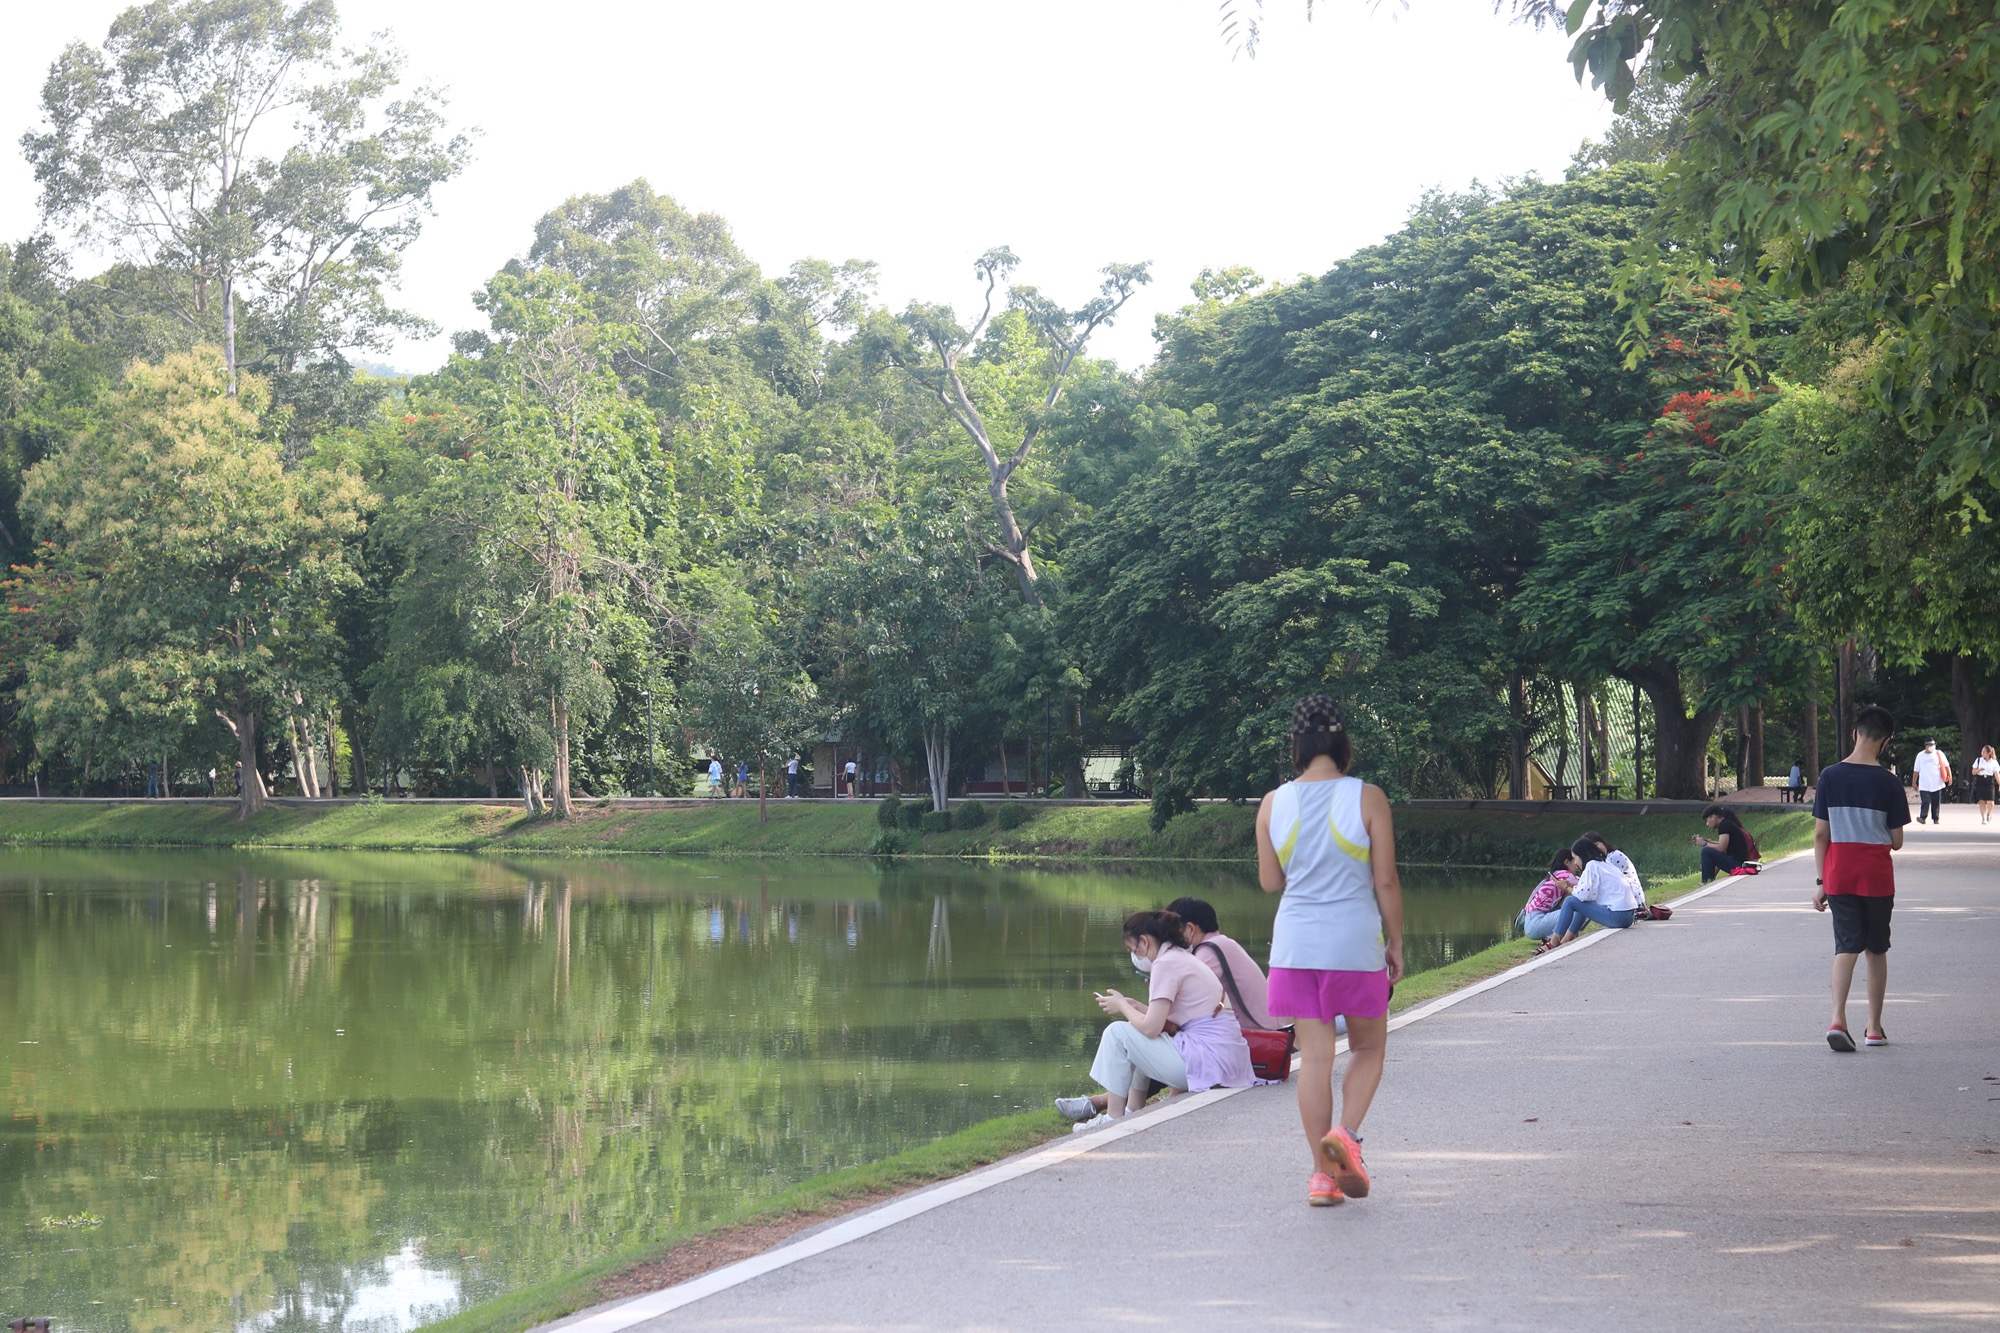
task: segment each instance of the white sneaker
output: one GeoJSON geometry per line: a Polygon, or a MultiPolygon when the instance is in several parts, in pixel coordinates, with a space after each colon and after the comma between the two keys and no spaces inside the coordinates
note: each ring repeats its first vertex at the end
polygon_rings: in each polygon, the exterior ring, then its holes
{"type": "Polygon", "coordinates": [[[1072,1133],[1077,1134],[1091,1131],[1109,1126],[1115,1123],[1114,1118],[1106,1111],[1099,1114],[1088,1120],[1073,1126],[1072,1133]]]}
{"type": "Polygon", "coordinates": [[[1054,1108],[1060,1117],[1074,1123],[1080,1123],[1091,1119],[1098,1113],[1088,1096],[1060,1097],[1054,1100],[1054,1108]]]}

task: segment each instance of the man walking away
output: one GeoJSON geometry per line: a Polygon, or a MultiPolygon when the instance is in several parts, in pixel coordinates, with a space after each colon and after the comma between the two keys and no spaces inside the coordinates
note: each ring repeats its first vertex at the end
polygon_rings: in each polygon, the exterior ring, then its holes
{"type": "Polygon", "coordinates": [[[1848,757],[1822,771],[1816,788],[1814,849],[1816,872],[1815,910],[1831,912],[1836,945],[1831,977],[1832,1017],[1827,1033],[1828,1044],[1835,1052],[1853,1052],[1856,1048],[1847,1028],[1846,1003],[1858,956],[1866,952],[1869,1017],[1863,1040],[1871,1047],[1888,1044],[1882,1021],[1894,886],[1892,852],[1903,846],[1903,828],[1910,819],[1904,789],[1878,760],[1894,730],[1893,718],[1885,709],[1869,705],[1855,716],[1855,747],[1848,757]]]}
{"type": "Polygon", "coordinates": [[[799,782],[798,778],[799,770],[799,761],[796,755],[789,757],[785,765],[786,783],[786,799],[797,799],[799,782]]]}
{"type": "Polygon", "coordinates": [[[844,773],[847,790],[846,794],[849,799],[855,798],[857,794],[857,772],[858,766],[856,760],[850,759],[845,762],[844,773]]]}
{"type": "Polygon", "coordinates": [[[1948,761],[1933,739],[1927,739],[1912,764],[1912,778],[1919,795],[1919,824],[1940,822],[1941,817],[1941,795],[1952,779],[1948,761]]]}

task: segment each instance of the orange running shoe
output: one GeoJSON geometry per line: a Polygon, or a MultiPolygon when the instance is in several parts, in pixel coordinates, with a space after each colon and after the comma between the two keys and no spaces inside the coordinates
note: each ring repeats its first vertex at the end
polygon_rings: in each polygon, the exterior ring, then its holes
{"type": "Polygon", "coordinates": [[[1323,1138],[1320,1149],[1322,1159],[1345,1197],[1359,1198],[1366,1197],[1370,1190],[1370,1180],[1362,1160],[1360,1144],[1344,1127],[1337,1125],[1323,1138]]]}
{"type": "Polygon", "coordinates": [[[1339,1186],[1330,1175],[1322,1172],[1312,1174],[1309,1180],[1308,1193],[1308,1204],[1315,1207],[1335,1206],[1344,1202],[1344,1196],[1339,1186]]]}

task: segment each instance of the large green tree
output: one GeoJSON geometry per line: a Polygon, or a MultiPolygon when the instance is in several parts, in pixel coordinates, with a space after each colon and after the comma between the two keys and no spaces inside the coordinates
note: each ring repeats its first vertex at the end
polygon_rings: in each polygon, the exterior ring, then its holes
{"type": "Polygon", "coordinates": [[[1254,294],[1218,287],[1165,328],[1165,354],[1148,381],[1155,402],[1183,413],[1190,436],[1092,519],[1069,555],[1063,612],[1115,717],[1144,735],[1139,751],[1163,811],[1192,794],[1248,795],[1276,777],[1285,711],[1300,692],[1329,688],[1348,698],[1370,772],[1403,795],[1492,790],[1527,719],[1508,714],[1508,677],[1537,664],[1521,645],[1509,602],[1538,556],[1540,524],[1578,501],[1577,466],[1613,423],[1644,418],[1650,393],[1644,372],[1624,367],[1608,284],[1655,190],[1648,170],[1636,167],[1492,195],[1432,196],[1391,240],[1357,254],[1321,278],[1254,294]]]}
{"type": "Polygon", "coordinates": [[[536,805],[541,770],[550,777],[549,805],[559,818],[571,814],[573,747],[580,724],[607,715],[617,696],[606,667],[643,629],[644,616],[663,598],[662,571],[670,565],[677,528],[670,473],[658,464],[652,417],[623,393],[612,360],[632,333],[598,320],[590,296],[565,274],[543,269],[496,276],[478,298],[494,329],[477,359],[459,358],[419,393],[415,406],[456,405],[470,420],[458,448],[428,457],[422,482],[393,503],[391,517],[405,563],[390,593],[391,612],[404,627],[375,675],[386,721],[408,712],[389,700],[414,680],[462,682],[464,697],[501,720],[523,765],[523,794],[536,805]]]}
{"type": "Polygon", "coordinates": [[[1724,4],[1701,0],[1521,0],[1516,9],[1535,22],[1563,22],[1574,36],[1573,63],[1622,103],[1646,76],[1686,85],[1686,119],[1663,207],[1661,231],[1673,244],[1634,272],[1633,292],[1643,299],[1652,286],[1645,270],[1717,263],[1791,294],[1811,294],[1845,283],[1858,300],[1862,333],[1887,330],[1876,389],[1918,441],[1945,491],[2000,471],[1993,403],[2000,391],[2000,170],[2000,14],[1978,0],[1760,0],[1724,4]]]}
{"type": "Polygon", "coordinates": [[[269,351],[271,369],[290,374],[303,357],[381,345],[391,331],[427,327],[383,299],[405,248],[416,238],[436,187],[467,162],[468,140],[445,129],[439,94],[428,88],[398,91],[399,59],[384,47],[344,48],[332,0],[157,0],[121,13],[100,49],[73,43],[53,64],[41,97],[46,124],[21,139],[40,188],[43,216],[127,259],[132,297],[164,305],[196,338],[219,338],[233,392],[238,366],[239,321],[248,316],[269,351]]]}
{"type": "Polygon", "coordinates": [[[220,354],[210,347],[153,366],[135,365],[86,431],[30,470],[22,503],[40,541],[37,561],[16,583],[17,615],[35,619],[21,699],[44,747],[122,745],[127,755],[156,754],[217,721],[234,737],[242,767],[241,812],[251,814],[266,796],[258,765],[258,730],[266,716],[324,715],[338,684],[332,601],[353,580],[350,544],[359,532],[360,480],[342,466],[285,466],[261,380],[243,377],[234,396],[220,354]]]}

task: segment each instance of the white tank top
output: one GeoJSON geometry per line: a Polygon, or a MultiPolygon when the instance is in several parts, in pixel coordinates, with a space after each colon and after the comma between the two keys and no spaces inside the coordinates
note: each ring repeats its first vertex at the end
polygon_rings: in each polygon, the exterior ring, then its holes
{"type": "Polygon", "coordinates": [[[1372,972],[1385,967],[1381,920],[1374,894],[1369,837],[1361,813],[1362,779],[1345,777],[1331,781],[1286,783],[1272,794],[1269,832],[1287,881],[1273,925],[1271,965],[1285,968],[1372,972]]]}

